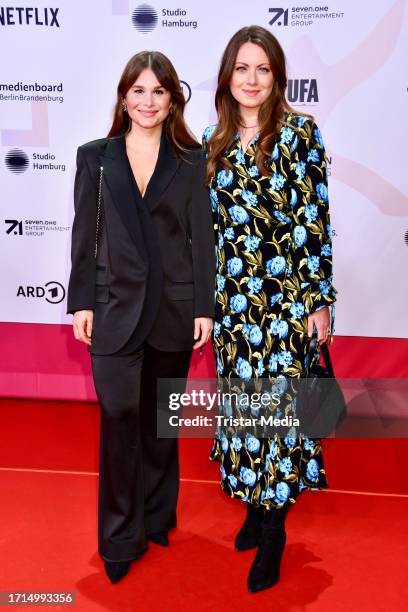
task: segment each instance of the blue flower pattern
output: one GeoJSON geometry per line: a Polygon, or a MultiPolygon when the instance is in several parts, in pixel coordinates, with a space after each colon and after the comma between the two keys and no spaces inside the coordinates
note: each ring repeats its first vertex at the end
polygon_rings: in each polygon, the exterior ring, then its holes
{"type": "MultiPolygon", "coordinates": [[[[214,345],[218,374],[225,380],[238,377],[243,383],[257,377],[280,377],[285,384],[289,377],[299,378],[303,375],[308,352],[307,315],[335,302],[336,292],[332,284],[331,232],[326,179],[326,160],[321,133],[311,119],[289,112],[275,140],[270,159],[270,174],[262,176],[255,162],[257,138],[243,151],[238,134],[226,154],[233,169],[218,169],[209,184],[215,231],[223,237],[222,244],[217,238],[217,282],[214,345]],[[236,349],[231,357],[231,345],[236,349]]],[[[244,438],[215,439],[210,458],[220,460],[224,471],[221,486],[227,494],[253,504],[277,508],[288,502],[294,503],[302,489],[327,487],[320,440],[307,439],[293,429],[283,438],[261,439],[248,435],[244,438]]],[[[206,129],[203,136],[204,150],[214,130],[214,126],[206,129]]]]}

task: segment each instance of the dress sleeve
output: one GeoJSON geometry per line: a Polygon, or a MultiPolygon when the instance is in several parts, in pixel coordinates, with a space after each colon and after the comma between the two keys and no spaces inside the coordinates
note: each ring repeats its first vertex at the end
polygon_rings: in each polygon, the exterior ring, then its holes
{"type": "Polygon", "coordinates": [[[310,120],[306,120],[299,129],[299,136],[298,145],[292,155],[291,166],[290,199],[294,221],[292,230],[293,264],[300,279],[306,313],[309,314],[335,302],[337,293],[332,283],[332,247],[326,169],[327,163],[323,141],[318,127],[310,120]]]}

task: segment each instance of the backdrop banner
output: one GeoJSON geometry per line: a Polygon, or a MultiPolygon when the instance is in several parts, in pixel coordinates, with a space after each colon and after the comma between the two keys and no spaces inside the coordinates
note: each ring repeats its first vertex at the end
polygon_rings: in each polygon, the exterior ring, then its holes
{"type": "Polygon", "coordinates": [[[132,0],[55,0],[34,2],[0,1],[0,51],[3,63],[0,71],[1,289],[0,322],[68,324],[72,318],[66,315],[66,292],[70,266],[70,233],[73,216],[73,185],[77,145],[106,135],[110,124],[118,79],[128,59],[140,50],[160,50],[171,58],[182,81],[187,101],[187,121],[199,140],[204,127],[216,121],[213,103],[216,76],[222,51],[232,34],[244,25],[258,24],[269,29],[279,39],[287,55],[289,75],[288,100],[294,108],[313,115],[323,134],[329,161],[330,182],[329,186],[334,247],[334,283],[339,292],[335,331],[338,335],[395,338],[408,338],[407,298],[408,218],[407,198],[408,174],[405,163],[407,86],[403,71],[408,56],[407,15],[405,0],[375,0],[367,3],[350,0],[328,0],[328,4],[256,0],[169,1],[165,3],[141,4],[132,0]]]}

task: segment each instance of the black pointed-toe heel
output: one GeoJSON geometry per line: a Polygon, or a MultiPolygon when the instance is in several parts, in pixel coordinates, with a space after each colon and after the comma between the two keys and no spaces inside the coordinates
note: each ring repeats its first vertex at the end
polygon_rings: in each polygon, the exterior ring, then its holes
{"type": "Polygon", "coordinates": [[[279,508],[266,510],[262,526],[262,532],[258,549],[255,559],[251,567],[248,577],[248,588],[249,592],[254,593],[274,586],[279,580],[281,562],[286,543],[285,520],[287,514],[289,510],[290,504],[279,508]]]}
{"type": "Polygon", "coordinates": [[[162,531],[160,532],[153,533],[147,535],[147,539],[152,542],[156,544],[164,547],[168,547],[169,545],[168,532],[166,531],[162,531]]]}
{"type": "Polygon", "coordinates": [[[125,577],[128,573],[130,569],[132,562],[130,561],[109,561],[105,560],[105,570],[107,575],[112,583],[115,584],[125,577]]]}
{"type": "Polygon", "coordinates": [[[264,509],[261,507],[253,506],[252,504],[248,504],[246,518],[240,530],[237,534],[235,540],[235,550],[240,551],[238,552],[249,550],[258,546],[259,545],[262,533],[262,524],[264,516],[264,509]]]}
{"type": "Polygon", "coordinates": [[[254,593],[272,587],[279,581],[281,561],[286,542],[286,534],[284,530],[277,530],[274,534],[267,538],[262,537],[256,556],[248,576],[248,588],[249,592],[254,593]]]}

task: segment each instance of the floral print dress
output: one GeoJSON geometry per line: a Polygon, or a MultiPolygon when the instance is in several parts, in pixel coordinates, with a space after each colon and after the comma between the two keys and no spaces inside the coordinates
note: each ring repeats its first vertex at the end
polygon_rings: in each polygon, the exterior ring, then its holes
{"type": "MultiPolygon", "coordinates": [[[[262,176],[255,162],[257,135],[244,152],[238,133],[225,155],[232,164],[232,170],[220,169],[212,178],[209,185],[216,237],[217,270],[215,299],[214,344],[218,377],[224,381],[238,378],[244,381],[267,377],[276,378],[301,377],[307,374],[310,340],[307,334],[307,315],[334,302],[336,291],[332,285],[331,231],[329,217],[325,151],[320,131],[311,119],[288,112],[277,137],[270,161],[270,175],[262,176]]],[[[308,438],[293,428],[283,437],[258,438],[248,432],[245,437],[216,435],[210,457],[221,461],[221,487],[230,496],[255,505],[279,507],[286,503],[293,503],[304,488],[317,489],[327,487],[320,440],[308,438]]],[[[209,126],[203,133],[204,150],[216,126],[209,126]]]]}

